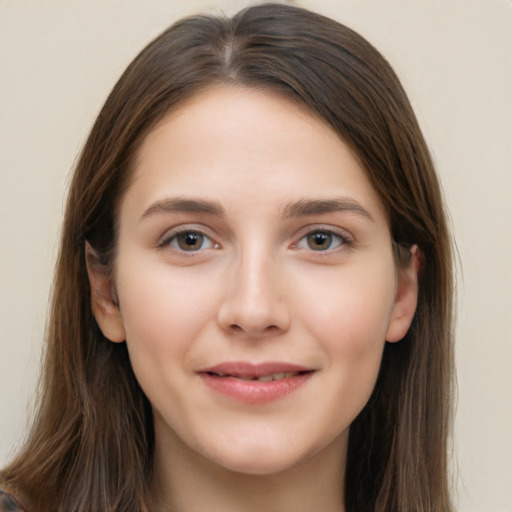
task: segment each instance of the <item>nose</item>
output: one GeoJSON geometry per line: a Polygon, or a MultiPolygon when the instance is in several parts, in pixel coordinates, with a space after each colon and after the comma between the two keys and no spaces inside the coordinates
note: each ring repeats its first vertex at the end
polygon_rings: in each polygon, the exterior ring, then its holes
{"type": "Polygon", "coordinates": [[[230,267],[225,284],[225,292],[218,313],[218,323],[222,329],[231,333],[244,335],[249,338],[255,339],[278,334],[286,331],[290,328],[291,316],[288,303],[286,299],[287,293],[282,270],[279,266],[277,259],[261,253],[262,249],[257,249],[251,254],[244,253],[236,264],[230,267]]]}

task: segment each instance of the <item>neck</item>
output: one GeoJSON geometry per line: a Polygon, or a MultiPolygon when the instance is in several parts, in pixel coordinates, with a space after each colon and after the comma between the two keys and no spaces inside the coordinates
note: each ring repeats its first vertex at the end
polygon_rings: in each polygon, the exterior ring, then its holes
{"type": "Polygon", "coordinates": [[[172,443],[172,451],[160,446],[157,438],[154,464],[155,480],[149,502],[150,510],[166,512],[188,512],[206,509],[210,512],[259,512],[263,510],[285,512],[309,512],[313,510],[321,510],[325,512],[344,512],[343,497],[347,434],[319,453],[291,468],[271,474],[259,475],[235,472],[214,463],[194,452],[180,442],[172,443]]]}

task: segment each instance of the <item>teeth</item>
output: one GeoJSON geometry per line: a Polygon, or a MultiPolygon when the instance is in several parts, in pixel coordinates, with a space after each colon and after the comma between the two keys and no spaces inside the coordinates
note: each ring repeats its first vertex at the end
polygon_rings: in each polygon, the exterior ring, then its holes
{"type": "Polygon", "coordinates": [[[287,378],[289,378],[298,374],[295,372],[279,372],[281,373],[277,373],[265,376],[259,377],[257,380],[261,382],[267,382],[275,380],[281,380],[287,378]]]}
{"type": "MultiPolygon", "coordinates": [[[[245,381],[251,381],[268,382],[272,381],[285,379],[300,374],[297,372],[279,372],[273,374],[265,375],[260,377],[248,376],[236,376],[237,379],[245,381]]],[[[221,377],[228,377],[232,375],[223,373],[215,373],[216,376],[221,377]]]]}

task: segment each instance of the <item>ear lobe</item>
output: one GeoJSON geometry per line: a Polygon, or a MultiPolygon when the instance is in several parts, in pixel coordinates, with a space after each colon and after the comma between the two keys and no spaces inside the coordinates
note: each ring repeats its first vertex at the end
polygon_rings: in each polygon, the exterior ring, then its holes
{"type": "Polygon", "coordinates": [[[391,342],[397,342],[403,339],[407,332],[410,326],[416,310],[418,297],[418,276],[421,269],[421,254],[417,245],[412,245],[410,252],[410,259],[408,267],[398,270],[397,286],[394,305],[391,313],[390,320],[386,334],[386,341],[391,342]]]}
{"type": "Polygon", "coordinates": [[[96,251],[86,241],[85,248],[85,256],[88,275],[91,291],[91,309],[98,325],[105,336],[113,342],[124,342],[126,337],[122,318],[112,284],[112,280],[107,268],[101,261],[96,251]]]}

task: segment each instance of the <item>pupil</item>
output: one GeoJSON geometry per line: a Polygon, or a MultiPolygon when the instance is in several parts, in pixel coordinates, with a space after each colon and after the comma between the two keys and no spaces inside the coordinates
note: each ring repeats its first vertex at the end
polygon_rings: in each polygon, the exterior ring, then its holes
{"type": "Polygon", "coordinates": [[[192,246],[196,244],[197,242],[197,236],[193,234],[187,234],[186,237],[186,243],[187,245],[192,246]]]}
{"type": "Polygon", "coordinates": [[[195,233],[187,233],[178,237],[178,242],[181,249],[187,250],[194,249],[198,249],[202,246],[203,237],[202,235],[195,233]]]}
{"type": "Polygon", "coordinates": [[[311,249],[315,250],[326,249],[331,245],[332,237],[330,234],[324,233],[316,233],[309,236],[309,245],[311,249]]]}

